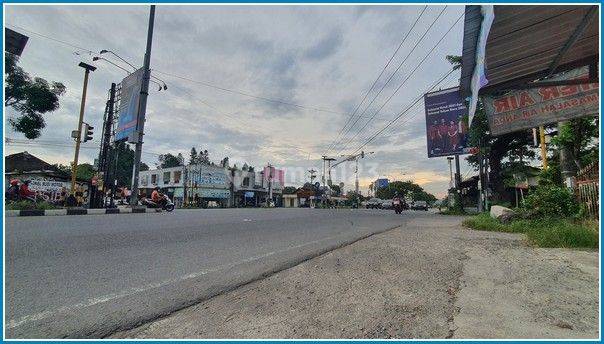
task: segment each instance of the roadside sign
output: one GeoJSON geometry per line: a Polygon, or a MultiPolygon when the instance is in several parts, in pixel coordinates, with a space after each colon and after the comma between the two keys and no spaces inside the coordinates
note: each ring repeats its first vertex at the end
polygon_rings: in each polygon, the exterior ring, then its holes
{"type": "Polygon", "coordinates": [[[138,121],[138,113],[140,98],[140,94],[143,75],[143,68],[139,69],[122,80],[121,85],[120,102],[118,110],[119,116],[118,125],[115,134],[115,141],[127,140],[131,143],[136,140],[136,133],[138,121]]]}
{"type": "MultiPolygon", "coordinates": [[[[541,87],[513,91],[499,96],[483,96],[483,102],[487,115],[491,134],[495,136],[517,131],[530,129],[548,124],[580,117],[599,115],[599,83],[586,83],[584,84],[541,87]]],[[[548,79],[548,81],[559,81],[564,80],[587,79],[589,74],[589,69],[584,67],[567,72],[555,78],[548,79]]]]}
{"type": "Polygon", "coordinates": [[[468,132],[468,122],[467,109],[459,91],[459,87],[455,87],[425,94],[424,97],[426,120],[426,130],[428,157],[438,157],[468,153],[469,148],[466,148],[468,132]]]}

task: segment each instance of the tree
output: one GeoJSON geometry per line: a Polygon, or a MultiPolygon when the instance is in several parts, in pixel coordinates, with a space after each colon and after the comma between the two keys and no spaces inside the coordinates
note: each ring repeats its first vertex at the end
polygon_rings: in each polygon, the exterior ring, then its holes
{"type": "Polygon", "coordinates": [[[334,184],[329,187],[334,191],[334,195],[340,195],[341,193],[341,189],[339,185],[334,184]]]}
{"type": "Polygon", "coordinates": [[[156,165],[160,168],[169,168],[173,167],[182,166],[184,165],[184,159],[181,153],[178,153],[176,156],[170,153],[166,153],[168,154],[163,154],[159,155],[158,159],[158,163],[156,165]]]}
{"type": "Polygon", "coordinates": [[[9,122],[14,131],[23,133],[27,139],[33,139],[37,138],[41,135],[41,131],[46,125],[45,121],[42,115],[54,111],[59,108],[59,97],[65,93],[66,87],[60,82],[49,82],[42,78],[36,77],[32,79],[28,73],[24,71],[21,67],[17,66],[18,60],[17,56],[9,53],[5,53],[5,65],[6,69],[5,84],[5,107],[11,106],[18,114],[15,118],[9,118],[9,122]]]}
{"type": "Polygon", "coordinates": [[[283,188],[282,193],[285,194],[295,194],[297,192],[297,188],[292,186],[287,186],[283,188]]]}
{"type": "MultiPolygon", "coordinates": [[[[96,172],[92,164],[86,163],[78,164],[76,175],[76,179],[90,181],[96,172]]],[[[71,166],[59,164],[52,165],[59,170],[67,175],[71,176],[72,172],[71,166]]]]}
{"type": "MultiPolygon", "coordinates": [[[[490,173],[490,186],[493,191],[493,198],[496,200],[502,200],[511,197],[506,194],[504,181],[506,172],[503,164],[506,159],[513,159],[519,156],[518,152],[526,152],[524,164],[528,166],[531,160],[534,159],[534,153],[528,153],[531,149],[532,137],[529,131],[521,131],[495,136],[491,136],[486,113],[480,99],[477,104],[476,111],[468,133],[468,145],[476,147],[480,147],[483,153],[488,157],[490,173]]],[[[461,68],[461,56],[447,55],[446,59],[457,69],[461,68]]],[[[476,170],[480,164],[478,155],[469,155],[466,159],[476,170]]]]}
{"type": "Polygon", "coordinates": [[[437,200],[435,196],[431,194],[426,192],[422,187],[416,184],[411,181],[394,181],[389,183],[387,187],[378,188],[376,191],[376,197],[383,199],[392,199],[397,192],[400,197],[409,197],[416,201],[419,200],[425,201],[430,204],[431,204],[437,200]]]}
{"type": "Polygon", "coordinates": [[[569,121],[559,129],[558,135],[552,139],[552,143],[558,148],[569,148],[571,156],[578,170],[593,162],[598,160],[599,146],[599,142],[597,139],[599,135],[599,121],[598,117],[585,117],[576,119],[569,121]]]}
{"type": "Polygon", "coordinates": [[[229,166],[229,159],[228,157],[224,157],[220,162],[220,165],[223,167],[228,168],[229,166]]]}
{"type": "Polygon", "coordinates": [[[198,163],[198,157],[197,152],[195,148],[196,147],[192,147],[190,153],[189,164],[190,164],[194,165],[198,163]]]}
{"type": "MultiPolygon", "coordinates": [[[[113,179],[117,179],[117,186],[130,186],[132,182],[132,174],[134,159],[134,152],[126,142],[122,141],[112,146],[109,147],[108,155],[110,163],[110,181],[106,181],[106,183],[113,183],[113,179]]],[[[139,170],[144,171],[149,170],[149,166],[142,162],[141,163],[139,170]]]]}

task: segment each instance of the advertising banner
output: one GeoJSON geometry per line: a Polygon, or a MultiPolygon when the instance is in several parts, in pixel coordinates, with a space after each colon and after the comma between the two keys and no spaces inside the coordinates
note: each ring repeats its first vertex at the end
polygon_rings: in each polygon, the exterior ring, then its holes
{"type": "MultiPolygon", "coordinates": [[[[586,84],[540,87],[514,91],[498,96],[483,96],[483,102],[488,118],[491,134],[495,136],[536,127],[543,125],[585,116],[597,115],[599,103],[599,83],[587,83],[586,84]]],[[[560,76],[546,80],[553,81],[583,79],[587,79],[589,72],[587,67],[570,71],[560,76]]]]}
{"type": "Polygon", "coordinates": [[[127,140],[131,134],[135,133],[137,128],[139,103],[143,74],[143,69],[141,68],[123,79],[121,83],[120,100],[118,111],[119,116],[117,128],[115,134],[115,141],[127,140]]]}
{"type": "Polygon", "coordinates": [[[470,149],[467,146],[468,124],[467,109],[461,96],[458,87],[442,90],[425,94],[424,96],[426,119],[428,158],[468,153],[470,149]]]}

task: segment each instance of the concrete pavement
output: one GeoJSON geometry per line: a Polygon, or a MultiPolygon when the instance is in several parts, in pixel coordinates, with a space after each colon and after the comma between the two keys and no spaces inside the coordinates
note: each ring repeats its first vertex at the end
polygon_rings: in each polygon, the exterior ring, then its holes
{"type": "Polygon", "coordinates": [[[209,210],[180,210],[173,213],[58,217],[26,217],[6,218],[5,240],[6,244],[6,335],[10,338],[70,338],[101,337],[151,320],[301,262],[319,254],[375,233],[399,226],[418,214],[410,211],[398,216],[392,211],[369,210],[267,209],[213,209],[209,210]]]}
{"type": "Polygon", "coordinates": [[[314,258],[264,279],[245,285],[131,330],[114,334],[110,338],[432,338],[549,338],[598,338],[599,326],[598,251],[532,248],[526,245],[521,234],[473,231],[462,228],[460,217],[416,214],[402,227],[373,236],[314,258]]]}

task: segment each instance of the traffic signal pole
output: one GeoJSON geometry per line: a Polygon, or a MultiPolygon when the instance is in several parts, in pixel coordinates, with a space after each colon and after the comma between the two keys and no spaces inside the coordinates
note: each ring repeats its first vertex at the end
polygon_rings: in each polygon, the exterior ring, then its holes
{"type": "Polygon", "coordinates": [[[82,132],[84,113],[86,96],[88,83],[89,73],[97,69],[95,67],[82,62],[78,65],[86,70],[85,72],[83,88],[79,118],[78,125],[76,140],[74,159],[72,166],[71,185],[70,194],[75,195],[76,178],[79,153],[82,136],[82,132]]]}
{"type": "Polygon", "coordinates": [[[135,146],[135,151],[133,167],[130,205],[134,206],[138,205],[138,194],[139,172],[142,150],[143,139],[147,100],[150,76],[150,60],[153,34],[155,11],[155,5],[151,5],[150,9],[147,40],[146,47],[146,52],[144,58],[143,73],[143,77],[140,95],[139,111],[138,115],[137,130],[138,137],[135,146]]]}

